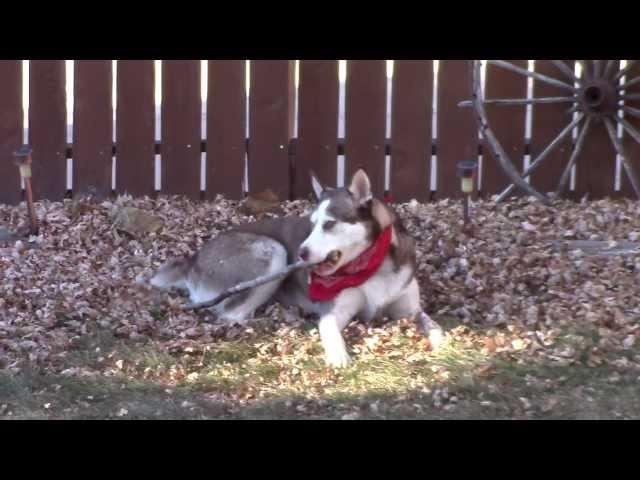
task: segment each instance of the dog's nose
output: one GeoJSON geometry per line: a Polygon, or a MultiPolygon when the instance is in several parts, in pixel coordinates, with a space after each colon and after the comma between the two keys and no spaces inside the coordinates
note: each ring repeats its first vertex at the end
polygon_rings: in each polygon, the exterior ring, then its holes
{"type": "Polygon", "coordinates": [[[310,252],[308,248],[306,247],[301,247],[299,250],[299,257],[304,261],[308,261],[310,254],[310,252]]]}

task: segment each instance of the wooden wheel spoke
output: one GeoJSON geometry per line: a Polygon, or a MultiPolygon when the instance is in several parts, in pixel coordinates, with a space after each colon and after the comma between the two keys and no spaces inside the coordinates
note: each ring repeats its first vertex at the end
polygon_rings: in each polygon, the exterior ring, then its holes
{"type": "Polygon", "coordinates": [[[487,62],[497,66],[538,80],[575,93],[576,90],[573,86],[564,82],[548,76],[536,72],[532,72],[502,60],[488,60],[487,62]]]}
{"type": "MultiPolygon", "coordinates": [[[[584,114],[580,113],[576,119],[575,119],[560,132],[557,136],[538,156],[522,174],[522,179],[526,178],[530,174],[541,165],[544,160],[563,139],[581,122],[584,117],[584,114]]],[[[501,201],[512,192],[516,185],[512,184],[503,191],[499,196],[497,201],[501,201]]]]}
{"type": "Polygon", "coordinates": [[[552,64],[559,70],[575,83],[580,81],[579,79],[571,69],[564,61],[560,60],[551,60],[552,64]]]}
{"type": "Polygon", "coordinates": [[[611,74],[615,65],[616,65],[616,60],[607,60],[607,62],[603,73],[602,78],[607,79],[611,74]]]}
{"type": "Polygon", "coordinates": [[[618,80],[634,67],[635,65],[638,61],[636,60],[630,60],[624,68],[620,70],[614,75],[613,80],[618,80]]]}
{"type": "Polygon", "coordinates": [[[593,78],[600,78],[602,70],[602,60],[593,60],[593,78]]]}
{"type": "MultiPolygon", "coordinates": [[[[513,62],[502,60],[487,60],[487,64],[536,80],[539,89],[538,98],[526,98],[523,92],[513,89],[511,95],[495,93],[495,97],[510,96],[521,98],[484,98],[481,90],[480,61],[472,61],[473,100],[460,102],[458,107],[474,107],[480,134],[494,158],[510,180],[508,186],[494,198],[496,202],[504,201],[516,188],[547,204],[567,191],[572,172],[579,162],[599,161],[601,145],[593,145],[593,152],[586,146],[588,137],[595,135],[595,122],[604,122],[609,140],[622,161],[626,175],[636,195],[640,200],[640,180],[621,140],[617,136],[617,127],[632,137],[634,142],[640,145],[640,127],[633,124],[631,117],[640,118],[640,108],[636,102],[640,101],[640,75],[631,73],[639,60],[627,60],[624,68],[620,69],[620,60],[548,60],[554,67],[537,64],[535,71],[528,70],[523,62],[513,62]],[[543,132],[545,137],[550,133],[553,139],[541,142],[527,169],[517,168],[508,155],[494,134],[487,116],[487,106],[524,106],[560,103],[560,114],[570,114],[566,122],[550,125],[555,122],[550,116],[548,126],[543,132]],[[556,191],[548,194],[555,186],[526,180],[546,162],[548,167],[557,169],[558,180],[556,191]],[[597,95],[591,99],[591,90],[583,91],[587,86],[604,93],[603,107],[597,103],[597,95]],[[578,132],[575,145],[570,149],[570,137],[575,128],[578,132]],[[572,69],[573,61],[581,66],[579,75],[572,69]],[[560,154],[560,146],[568,146],[567,157],[560,154]],[[557,156],[561,164],[554,165],[549,162],[557,156]],[[549,86],[562,89],[562,93],[557,94],[549,86]]],[[[592,178],[593,174],[583,172],[579,176],[576,188],[581,191],[592,178]]],[[[502,110],[502,114],[495,112],[504,127],[510,113],[502,110]]],[[[541,109],[541,118],[545,118],[547,110],[541,109]]],[[[608,193],[596,189],[596,196],[608,193]]]]}
{"type": "Polygon", "coordinates": [[[632,86],[637,84],[640,83],[640,76],[636,77],[617,87],[617,90],[625,90],[632,86]]]}
{"type": "Polygon", "coordinates": [[[628,158],[622,144],[617,137],[614,125],[611,119],[605,116],[604,121],[609,137],[614,147],[621,158],[626,172],[632,186],[637,197],[640,198],[640,182],[633,167],[628,158]]]}
{"type": "Polygon", "coordinates": [[[622,109],[623,111],[630,114],[632,116],[637,117],[635,118],[640,118],[640,109],[634,108],[626,105],[622,107],[622,109]]]}
{"type": "MultiPolygon", "coordinates": [[[[546,97],[527,99],[488,99],[482,100],[483,104],[487,105],[506,106],[524,106],[532,104],[546,104],[569,103],[574,103],[578,101],[577,97],[573,96],[574,97],[546,97]]],[[[463,101],[458,103],[458,107],[471,107],[474,105],[473,101],[463,101]]]]}
{"type": "Polygon", "coordinates": [[[626,120],[624,118],[616,116],[616,121],[622,125],[623,127],[636,142],[640,144],[640,132],[632,125],[626,120]]]}
{"type": "Polygon", "coordinates": [[[587,61],[583,60],[576,60],[576,62],[580,64],[582,72],[581,74],[582,80],[589,80],[593,77],[591,77],[591,72],[589,71],[587,61]]]}
{"type": "Polygon", "coordinates": [[[591,117],[587,117],[583,127],[578,136],[575,146],[568,163],[559,181],[557,189],[555,194],[557,199],[563,192],[570,177],[571,171],[576,162],[579,155],[583,147],[585,139],[587,136],[591,122],[591,117]]]}
{"type": "Polygon", "coordinates": [[[580,109],[580,104],[576,104],[570,108],[564,113],[568,114],[572,114],[576,112],[580,109]]]}
{"type": "Polygon", "coordinates": [[[482,94],[480,78],[480,61],[473,61],[472,83],[473,99],[476,114],[475,117],[481,134],[490,148],[495,159],[501,166],[505,172],[514,182],[519,187],[545,204],[549,203],[547,196],[538,192],[526,182],[521,179],[517,170],[496,138],[488,124],[487,116],[485,108],[482,102],[482,94]]]}

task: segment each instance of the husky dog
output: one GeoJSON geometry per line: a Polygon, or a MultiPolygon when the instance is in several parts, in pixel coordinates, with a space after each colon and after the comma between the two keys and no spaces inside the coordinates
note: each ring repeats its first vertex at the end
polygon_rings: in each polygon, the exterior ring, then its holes
{"type": "Polygon", "coordinates": [[[433,348],[437,348],[443,337],[442,329],[421,310],[419,286],[415,276],[415,243],[391,208],[372,196],[370,180],[363,170],[357,170],[348,188],[325,188],[312,173],[312,184],[318,203],[310,216],[267,219],[235,227],[205,244],[195,255],[168,262],[150,279],[151,285],[164,289],[175,287],[187,290],[193,303],[208,301],[233,285],[282,270],[285,266],[300,259],[315,263],[311,269],[294,271],[286,279],[273,281],[230,297],[212,309],[220,320],[231,323],[242,323],[251,318],[255,310],[273,299],[287,306],[299,306],[308,314],[319,316],[319,329],[327,363],[335,367],[345,367],[350,360],[341,331],[356,317],[367,322],[385,315],[393,319],[410,317],[418,319],[429,337],[433,348]]]}

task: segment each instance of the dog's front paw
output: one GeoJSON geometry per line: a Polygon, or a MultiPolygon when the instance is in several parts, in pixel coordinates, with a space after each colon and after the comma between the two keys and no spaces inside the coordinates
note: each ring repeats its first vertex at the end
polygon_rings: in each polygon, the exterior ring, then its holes
{"type": "Polygon", "coordinates": [[[345,368],[351,363],[351,359],[345,348],[332,348],[334,349],[329,349],[325,352],[325,356],[326,362],[330,367],[337,368],[345,368]]]}
{"type": "Polygon", "coordinates": [[[425,313],[423,311],[420,316],[420,322],[422,327],[428,338],[431,345],[432,350],[437,350],[443,343],[445,339],[445,335],[443,329],[425,313]]]}
{"type": "Polygon", "coordinates": [[[346,346],[336,319],[333,315],[329,315],[320,319],[319,326],[319,331],[323,348],[324,348],[326,363],[330,366],[336,368],[345,368],[350,362],[350,358],[347,352],[346,346]]]}
{"type": "Polygon", "coordinates": [[[428,332],[428,338],[431,345],[432,350],[434,351],[440,348],[440,346],[444,343],[445,337],[443,330],[439,327],[434,329],[433,329],[428,332]]]}

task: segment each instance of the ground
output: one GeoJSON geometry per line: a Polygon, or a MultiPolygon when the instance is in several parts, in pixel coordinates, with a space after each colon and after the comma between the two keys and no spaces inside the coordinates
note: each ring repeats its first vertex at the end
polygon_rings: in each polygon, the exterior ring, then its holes
{"type": "MultiPolygon", "coordinates": [[[[429,419],[489,419],[559,418],[608,419],[640,417],[640,295],[640,254],[602,258],[552,246],[555,240],[637,240],[640,236],[640,204],[631,201],[557,202],[549,208],[527,198],[497,205],[490,201],[477,202],[472,210],[474,231],[466,234],[461,229],[459,204],[452,201],[398,204],[397,210],[418,242],[418,264],[424,309],[447,329],[445,345],[435,352],[409,319],[372,326],[353,322],[345,333],[354,363],[347,370],[333,370],[324,366],[316,323],[274,304],[246,326],[227,328],[209,323],[207,313],[182,311],[185,299],[175,292],[159,294],[135,282],[169,258],[194,251],[210,237],[238,222],[255,220],[235,203],[220,198],[209,202],[191,202],[182,198],[138,199],[122,198],[97,204],[88,201],[38,202],[37,211],[42,225],[40,236],[29,241],[0,243],[0,418],[224,419],[228,418],[429,419]],[[122,219],[123,207],[136,207],[158,217],[129,229],[122,219]]],[[[25,204],[16,207],[0,206],[0,225],[16,232],[27,224],[25,204]]],[[[282,203],[284,214],[300,215],[310,207],[306,201],[282,203]]]]}

